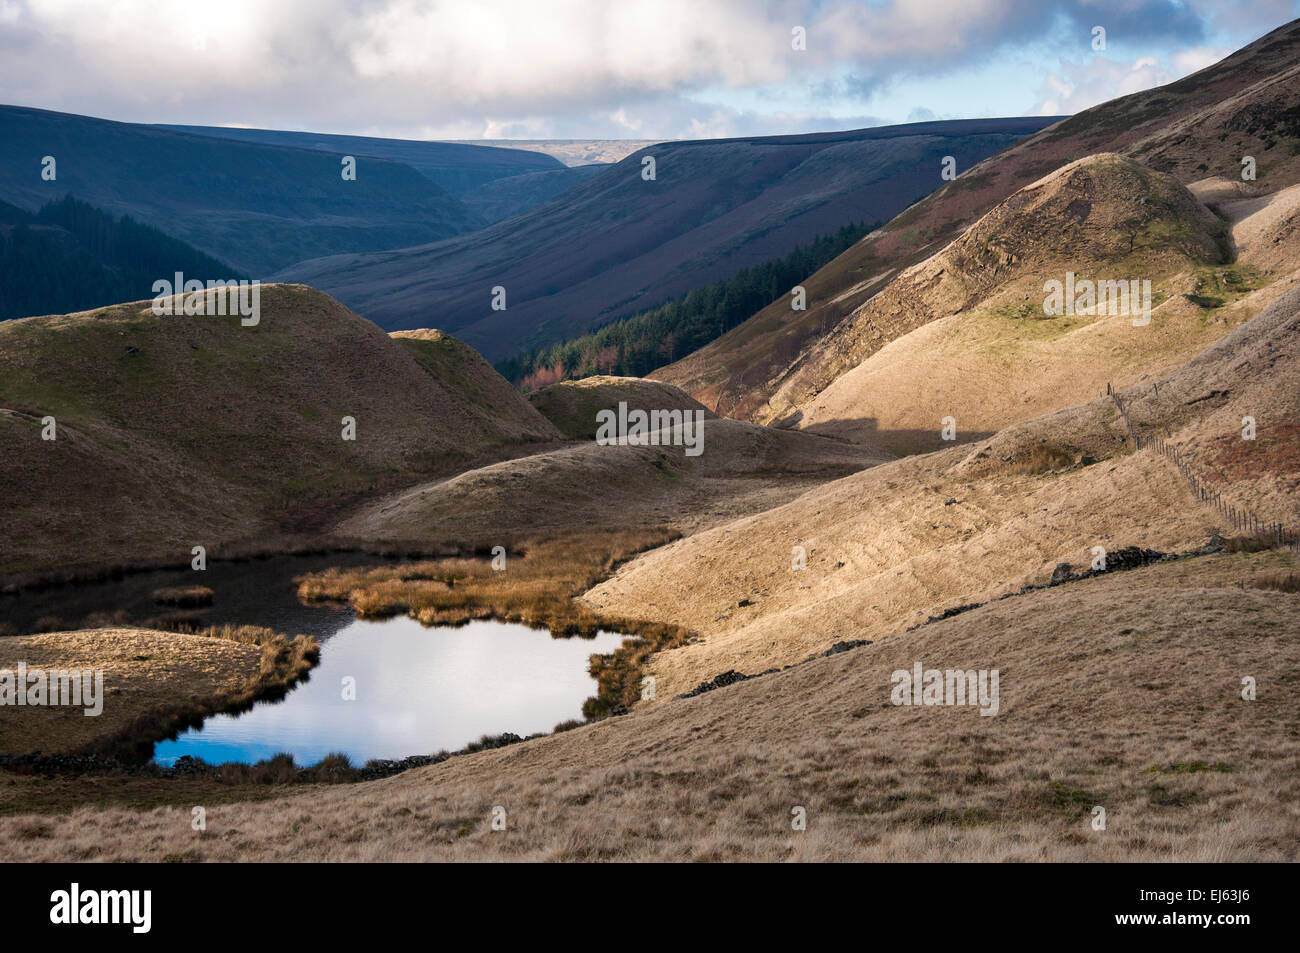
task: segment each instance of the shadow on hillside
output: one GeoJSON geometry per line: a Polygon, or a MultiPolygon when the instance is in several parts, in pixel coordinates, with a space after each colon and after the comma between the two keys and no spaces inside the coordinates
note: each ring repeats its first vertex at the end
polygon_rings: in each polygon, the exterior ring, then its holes
{"type": "MultiPolygon", "coordinates": [[[[962,430],[958,424],[953,440],[944,440],[939,422],[932,430],[911,429],[881,430],[877,418],[848,418],[816,424],[801,430],[802,432],[877,449],[899,456],[927,453],[957,445],[978,442],[994,435],[997,431],[962,430]]],[[[772,425],[776,429],[796,430],[803,411],[797,411],[772,425]]]]}

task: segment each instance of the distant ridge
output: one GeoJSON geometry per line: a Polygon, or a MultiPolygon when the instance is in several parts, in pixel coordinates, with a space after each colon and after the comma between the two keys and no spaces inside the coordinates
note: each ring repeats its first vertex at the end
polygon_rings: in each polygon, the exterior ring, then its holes
{"type": "Polygon", "coordinates": [[[355,181],[343,181],[338,153],[189,134],[160,127],[119,122],[20,106],[0,106],[0,199],[31,212],[68,194],[115,215],[127,214],[232,265],[239,270],[260,277],[300,260],[338,252],[377,250],[442,239],[477,227],[478,220],[462,203],[410,166],[380,158],[366,158],[355,181]],[[56,180],[42,179],[43,157],[56,159],[56,180]]]}
{"type": "Polygon", "coordinates": [[[934,122],[809,135],[664,142],[647,147],[542,205],[472,234],[437,243],[367,255],[333,256],[288,267],[277,277],[318,286],[384,327],[394,329],[420,324],[431,308],[442,323],[494,361],[518,349],[549,344],[654,305],[773,258],[852,222],[885,220],[940,185],[941,160],[950,154],[963,169],[1055,121],[1050,116],[1006,119],[934,122]],[[507,310],[492,311],[489,296],[496,285],[507,289],[507,310]],[[655,160],[655,179],[645,179],[647,158],[655,160]]]}
{"type": "Polygon", "coordinates": [[[450,194],[459,196],[489,182],[530,173],[561,170],[565,167],[560,161],[542,153],[510,148],[437,141],[413,140],[295,131],[247,128],[160,124],[156,128],[210,137],[324,151],[335,153],[372,156],[399,162],[417,170],[450,194]]]}

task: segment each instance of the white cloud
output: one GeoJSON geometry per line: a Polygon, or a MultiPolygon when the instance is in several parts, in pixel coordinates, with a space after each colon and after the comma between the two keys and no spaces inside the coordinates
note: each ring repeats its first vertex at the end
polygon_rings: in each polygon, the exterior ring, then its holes
{"type": "Polygon", "coordinates": [[[1219,61],[1229,55],[1232,51],[1225,47],[1216,47],[1200,46],[1176,53],[1172,58],[1175,71],[1179,77],[1194,73],[1219,61]]]}
{"type": "MultiPolygon", "coordinates": [[[[945,74],[985,61],[999,48],[1041,41],[1064,23],[1092,22],[1091,0],[879,0],[616,0],[443,0],[0,0],[0,87],[11,102],[131,120],[255,125],[392,135],[436,134],[475,137],[516,129],[531,135],[671,137],[715,129],[765,125],[781,117],[816,123],[840,115],[841,126],[902,77],[945,74]],[[843,89],[843,77],[852,76],[852,93],[818,98],[813,89],[843,89]],[[790,48],[793,26],[807,28],[807,51],[790,48]]],[[[1199,34],[1198,22],[1175,0],[1125,0],[1118,26],[1128,37],[1143,29],[1167,43],[1199,34]]],[[[1139,85],[1160,70],[1143,67],[1097,82],[1075,74],[1062,64],[1052,98],[1060,109],[1126,83],[1139,85]]],[[[1201,45],[1182,54],[1173,71],[1184,72],[1219,50],[1201,45]]],[[[1201,0],[1206,16],[1223,16],[1210,0],[1201,0]]]]}
{"type": "Polygon", "coordinates": [[[1222,59],[1228,51],[1216,48],[1200,47],[1172,56],[1173,68],[1165,68],[1156,56],[1142,56],[1128,64],[1098,55],[1085,60],[1071,61],[1062,60],[1058,70],[1047,74],[1039,91],[1039,101],[1032,111],[1038,115],[1063,115],[1078,112],[1114,98],[1153,88],[1173,81],[1222,59]]]}

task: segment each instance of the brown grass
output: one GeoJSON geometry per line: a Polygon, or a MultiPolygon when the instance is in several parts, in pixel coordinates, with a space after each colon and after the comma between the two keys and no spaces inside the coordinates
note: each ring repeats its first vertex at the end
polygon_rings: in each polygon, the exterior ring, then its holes
{"type": "Polygon", "coordinates": [[[211,588],[199,585],[190,586],[163,587],[153,591],[152,598],[156,604],[184,607],[208,606],[212,604],[214,593],[211,588]]]}
{"type": "Polygon", "coordinates": [[[1050,471],[1067,469],[1072,466],[1077,455],[1069,449],[1053,445],[1040,445],[1032,450],[1026,458],[1009,463],[1005,472],[1021,475],[1039,475],[1050,471]]]}
{"type": "Polygon", "coordinates": [[[524,540],[507,557],[505,570],[493,570],[489,559],[444,559],[395,566],[330,569],[299,578],[298,594],[303,601],[346,603],[362,618],[379,618],[406,613],[426,626],[462,624],[472,619],[491,618],[549,629],[555,636],[593,635],[600,630],[612,630],[636,636],[609,656],[592,656],[591,672],[598,682],[598,695],[584,703],[584,716],[597,718],[626,710],[639,698],[643,665],[653,652],[683,644],[687,631],[674,625],[598,613],[573,598],[611,575],[618,566],[638,553],[670,541],[678,534],[652,528],[567,533],[524,540]]]}
{"type": "Polygon", "coordinates": [[[1262,536],[1235,536],[1224,539],[1224,550],[1231,553],[1252,553],[1268,551],[1276,547],[1276,542],[1262,536]]]}
{"type": "Polygon", "coordinates": [[[148,812],[82,809],[62,816],[0,818],[0,852],[18,859],[66,859],[90,849],[102,860],[157,860],[171,853],[206,860],[666,860],[1295,861],[1300,840],[1295,733],[1300,646],[1293,596],[1231,585],[1271,556],[1225,555],[1160,564],[1029,593],[783,671],[539,739],[456,758],[374,783],[303,790],[262,802],[209,807],[205,837],[189,829],[189,800],[148,812]],[[936,667],[1001,669],[1001,712],[990,719],[969,708],[891,706],[891,672],[918,660],[936,667]],[[1243,674],[1268,687],[1254,702],[1239,698],[1243,674]],[[807,807],[807,831],[791,830],[791,809],[807,807]],[[1093,831],[1091,809],[1098,804],[1107,810],[1107,830],[1093,831]],[[495,805],[507,809],[506,831],[490,829],[495,805]],[[47,829],[37,840],[23,834],[35,823],[47,829]]]}
{"type": "Polygon", "coordinates": [[[21,754],[32,752],[95,755],[129,761],[146,759],[154,743],[217,712],[244,710],[256,700],[281,696],[316,664],[320,651],[315,639],[302,635],[290,638],[264,628],[249,626],[217,626],[189,634],[130,628],[93,629],[7,639],[0,643],[0,667],[13,668],[22,660],[31,668],[87,670],[104,670],[104,711],[99,717],[86,718],[80,709],[59,707],[15,708],[0,723],[0,753],[21,754]]]}
{"type": "Polygon", "coordinates": [[[1248,581],[1246,585],[1251,588],[1269,590],[1292,594],[1300,593],[1300,573],[1290,572],[1286,573],[1277,573],[1256,577],[1248,581]]]}

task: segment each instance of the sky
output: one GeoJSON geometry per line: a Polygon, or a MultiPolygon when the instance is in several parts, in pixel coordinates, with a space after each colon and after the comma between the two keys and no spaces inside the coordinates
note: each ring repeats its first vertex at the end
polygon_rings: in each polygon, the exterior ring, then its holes
{"type": "Polygon", "coordinates": [[[1108,99],[1169,82],[1202,68],[1300,14],[1300,0],[552,0],[39,0],[0,0],[0,102],[130,121],[242,126],[426,139],[536,138],[639,139],[703,138],[824,131],[923,120],[1073,113],[1108,99]]]}

